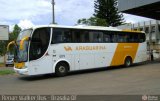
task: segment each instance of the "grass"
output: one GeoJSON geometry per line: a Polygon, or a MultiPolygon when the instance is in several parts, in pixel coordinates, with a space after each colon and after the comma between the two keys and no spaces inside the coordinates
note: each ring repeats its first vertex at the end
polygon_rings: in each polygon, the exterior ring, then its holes
{"type": "Polygon", "coordinates": [[[0,75],[6,75],[13,74],[16,73],[12,70],[0,70],[0,75]]]}
{"type": "Polygon", "coordinates": [[[0,63],[0,67],[4,66],[4,63],[0,63]]]}

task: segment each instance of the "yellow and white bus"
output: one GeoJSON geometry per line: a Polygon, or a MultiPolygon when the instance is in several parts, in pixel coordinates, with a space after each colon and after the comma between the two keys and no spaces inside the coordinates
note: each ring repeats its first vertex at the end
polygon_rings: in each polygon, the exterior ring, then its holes
{"type": "Polygon", "coordinates": [[[10,42],[8,46],[8,50],[11,44],[15,44],[15,64],[14,69],[17,73],[27,75],[32,75],[45,74],[54,73],[60,76],[65,76],[68,72],[73,71],[88,69],[106,67],[111,66],[115,66],[124,65],[128,67],[134,63],[142,62],[147,60],[147,56],[146,39],[144,32],[137,31],[121,30],[116,28],[110,27],[85,26],[71,26],[49,25],[44,26],[39,26],[24,30],[20,33],[16,41],[10,42]]]}

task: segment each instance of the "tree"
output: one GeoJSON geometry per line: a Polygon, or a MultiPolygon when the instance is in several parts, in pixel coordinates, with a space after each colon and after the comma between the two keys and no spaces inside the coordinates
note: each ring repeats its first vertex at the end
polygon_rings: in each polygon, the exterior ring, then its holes
{"type": "MultiPolygon", "coordinates": [[[[21,29],[16,23],[15,25],[12,33],[10,33],[9,40],[9,42],[14,41],[16,40],[21,30],[21,29]]],[[[14,48],[12,46],[10,49],[10,53],[13,53],[14,52],[14,48]]],[[[8,46],[8,43],[7,44],[8,46]]]]}
{"type": "Polygon", "coordinates": [[[89,19],[83,18],[84,19],[79,19],[77,23],[80,24],[82,24],[92,26],[107,26],[107,24],[105,20],[106,19],[102,19],[94,17],[90,17],[89,19]]]}
{"type": "Polygon", "coordinates": [[[117,6],[117,0],[95,0],[94,5],[95,11],[94,16],[101,19],[105,19],[108,24],[108,26],[117,26],[123,24],[124,21],[122,13],[119,12],[117,6]]]}
{"type": "Polygon", "coordinates": [[[9,39],[12,40],[16,40],[21,30],[21,29],[16,23],[13,30],[14,31],[10,34],[9,39]]]}
{"type": "Polygon", "coordinates": [[[0,41],[0,56],[4,56],[6,53],[6,47],[8,42],[6,41],[0,41]]]}
{"type": "MultiPolygon", "coordinates": [[[[9,40],[5,41],[0,41],[0,56],[4,56],[6,54],[7,50],[7,46],[10,41],[16,40],[21,30],[21,28],[16,24],[14,27],[13,32],[9,33],[9,40]]],[[[13,49],[12,50],[13,52],[13,49]]]]}

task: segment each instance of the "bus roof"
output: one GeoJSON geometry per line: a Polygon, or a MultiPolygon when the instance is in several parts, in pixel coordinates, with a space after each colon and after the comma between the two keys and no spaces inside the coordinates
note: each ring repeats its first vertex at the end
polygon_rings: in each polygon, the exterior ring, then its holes
{"type": "Polygon", "coordinates": [[[96,26],[92,26],[80,25],[72,26],[68,26],[60,25],[53,24],[49,25],[43,25],[31,27],[34,29],[45,27],[61,28],[77,29],[81,29],[92,30],[96,30],[109,31],[118,31],[127,32],[131,32],[144,33],[142,31],[138,31],[126,30],[122,30],[115,27],[108,27],[96,26]]]}

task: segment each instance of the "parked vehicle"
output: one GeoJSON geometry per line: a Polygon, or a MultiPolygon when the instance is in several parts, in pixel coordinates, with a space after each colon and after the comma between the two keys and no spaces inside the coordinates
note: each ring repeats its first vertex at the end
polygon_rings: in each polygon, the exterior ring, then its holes
{"type": "Polygon", "coordinates": [[[14,64],[14,55],[8,55],[5,63],[6,67],[11,66],[15,65],[14,64]]]}

